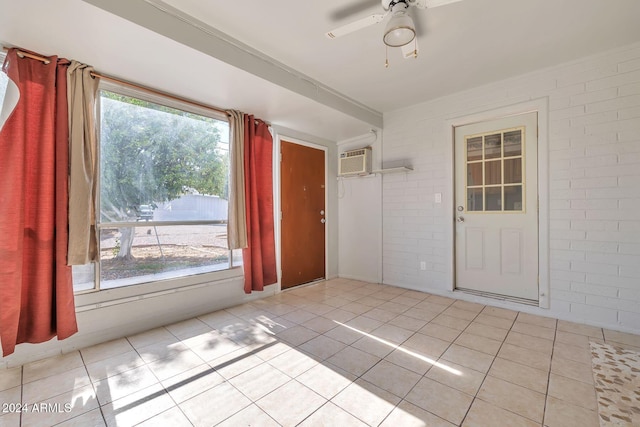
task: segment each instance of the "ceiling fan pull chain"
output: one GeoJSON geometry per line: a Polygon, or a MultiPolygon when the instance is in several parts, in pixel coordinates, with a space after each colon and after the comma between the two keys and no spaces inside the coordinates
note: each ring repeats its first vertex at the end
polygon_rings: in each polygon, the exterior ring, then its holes
{"type": "Polygon", "coordinates": [[[389,46],[385,45],[385,68],[387,68],[389,67],[388,56],[388,47],[389,46]]]}

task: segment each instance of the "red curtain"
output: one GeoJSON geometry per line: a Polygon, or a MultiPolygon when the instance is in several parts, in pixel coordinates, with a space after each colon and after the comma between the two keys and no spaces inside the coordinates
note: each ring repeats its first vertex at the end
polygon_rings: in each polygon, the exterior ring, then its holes
{"type": "Polygon", "coordinates": [[[245,281],[244,286],[245,293],[263,290],[265,285],[269,285],[277,282],[276,266],[274,220],[273,199],[273,171],[272,160],[273,140],[267,124],[249,115],[244,115],[244,164],[247,229],[247,237],[248,247],[243,250],[243,264],[245,281]]]}
{"type": "Polygon", "coordinates": [[[48,65],[40,61],[18,57],[14,49],[8,52],[3,69],[18,88],[20,96],[17,104],[0,131],[0,338],[4,357],[14,352],[16,344],[45,342],[57,335],[60,340],[77,332],[71,270],[66,264],[67,243],[68,175],[68,134],[66,72],[69,62],[52,56],[48,65]]]}

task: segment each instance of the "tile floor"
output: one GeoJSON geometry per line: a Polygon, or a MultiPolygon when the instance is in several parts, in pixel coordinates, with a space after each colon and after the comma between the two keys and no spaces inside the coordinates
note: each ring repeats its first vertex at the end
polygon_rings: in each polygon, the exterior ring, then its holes
{"type": "Polygon", "coordinates": [[[342,279],[337,279],[287,291],[278,295],[17,368],[0,371],[0,425],[4,427],[23,426],[246,426],[501,426],[598,427],[597,409],[588,340],[620,344],[637,350],[640,346],[640,336],[621,333],[397,288],[342,279]],[[13,403],[27,404],[27,411],[19,413],[13,403]]]}

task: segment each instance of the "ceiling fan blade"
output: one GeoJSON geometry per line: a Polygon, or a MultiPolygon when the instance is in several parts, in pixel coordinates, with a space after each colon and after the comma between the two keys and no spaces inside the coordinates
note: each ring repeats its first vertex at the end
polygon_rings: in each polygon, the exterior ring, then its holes
{"type": "Polygon", "coordinates": [[[461,1],[463,0],[416,0],[416,4],[415,2],[416,7],[423,9],[424,8],[432,8],[446,5],[457,2],[461,1]]]}
{"type": "Polygon", "coordinates": [[[387,14],[373,14],[335,29],[324,34],[329,38],[334,39],[356,31],[369,26],[383,21],[387,14]]]}
{"type": "Polygon", "coordinates": [[[380,0],[360,0],[360,1],[351,5],[347,5],[332,12],[331,11],[330,18],[335,21],[339,21],[353,15],[355,15],[363,13],[374,6],[380,6],[380,0]]]}
{"type": "Polygon", "coordinates": [[[402,54],[403,58],[407,59],[412,58],[417,58],[418,53],[418,49],[417,38],[415,40],[401,47],[402,54]]]}

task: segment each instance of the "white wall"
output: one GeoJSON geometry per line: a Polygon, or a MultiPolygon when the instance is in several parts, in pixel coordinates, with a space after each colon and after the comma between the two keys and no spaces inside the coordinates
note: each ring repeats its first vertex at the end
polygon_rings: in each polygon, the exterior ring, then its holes
{"type": "MultiPolygon", "coordinates": [[[[383,281],[387,284],[451,295],[453,235],[450,225],[453,214],[451,166],[448,162],[451,146],[446,123],[455,118],[542,98],[548,103],[550,254],[550,310],[455,294],[460,297],[561,318],[639,333],[640,326],[640,43],[574,62],[500,82],[386,114],[382,150],[383,166],[409,158],[415,170],[407,175],[384,175],[382,184],[383,262],[383,281]],[[443,204],[434,204],[434,193],[443,193],[443,204]],[[420,271],[419,261],[426,261],[427,271],[420,271]]],[[[377,203],[375,193],[370,206],[377,203]]],[[[434,82],[415,83],[411,84],[438,84],[434,82]]]]}

